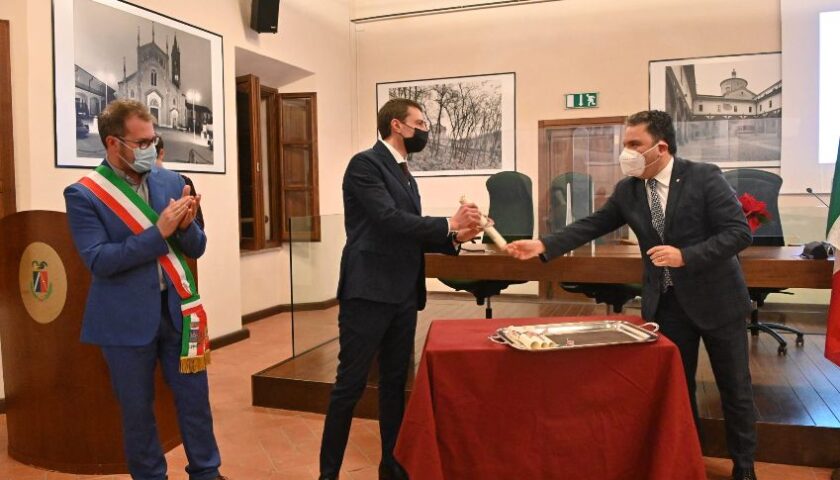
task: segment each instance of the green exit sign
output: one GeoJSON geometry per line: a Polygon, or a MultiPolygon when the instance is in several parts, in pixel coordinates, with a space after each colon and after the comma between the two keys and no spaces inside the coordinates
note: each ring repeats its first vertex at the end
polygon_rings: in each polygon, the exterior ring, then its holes
{"type": "Polygon", "coordinates": [[[598,108],[598,92],[591,92],[589,93],[578,93],[566,94],[566,109],[598,108]]]}

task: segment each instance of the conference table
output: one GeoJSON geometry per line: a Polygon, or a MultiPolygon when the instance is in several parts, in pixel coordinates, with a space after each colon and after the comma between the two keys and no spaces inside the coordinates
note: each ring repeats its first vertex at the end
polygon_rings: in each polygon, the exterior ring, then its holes
{"type": "MultiPolygon", "coordinates": [[[[597,245],[592,244],[575,250],[566,255],[545,263],[536,258],[526,261],[519,261],[503,253],[462,251],[460,255],[426,254],[426,278],[475,279],[492,279],[594,283],[640,283],[642,276],[642,262],[638,245],[615,244],[597,245]]],[[[748,287],[831,289],[833,260],[814,260],[801,258],[802,246],[780,247],[748,247],[739,256],[748,287]]]]}
{"type": "Polygon", "coordinates": [[[616,480],[698,480],[706,478],[699,441],[695,430],[678,348],[663,336],[655,342],[542,352],[525,352],[491,342],[488,338],[499,326],[611,319],[642,323],[637,316],[444,320],[432,321],[394,454],[412,478],[427,480],[593,479],[616,480]]]}

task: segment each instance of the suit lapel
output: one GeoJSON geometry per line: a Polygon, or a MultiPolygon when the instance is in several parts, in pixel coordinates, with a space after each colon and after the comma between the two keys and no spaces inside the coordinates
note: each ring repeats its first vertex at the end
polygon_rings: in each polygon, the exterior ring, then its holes
{"type": "Polygon", "coordinates": [[[152,171],[148,174],[147,183],[149,194],[149,201],[150,205],[156,212],[160,213],[165,208],[167,201],[165,197],[165,190],[164,186],[161,182],[157,168],[153,167],[152,171]]]}
{"type": "Polygon", "coordinates": [[[412,187],[416,189],[416,183],[412,183],[406,180],[405,175],[397,164],[396,160],[388,149],[378,140],[373,149],[378,155],[381,161],[384,165],[386,169],[392,176],[404,189],[412,201],[413,205],[418,213],[420,212],[420,204],[419,197],[412,189],[412,187]]]}
{"type": "Polygon", "coordinates": [[[666,236],[673,219],[678,209],[679,202],[684,186],[683,178],[686,172],[686,162],[681,159],[674,157],[673,161],[674,163],[669,186],[669,191],[666,206],[664,230],[666,236]]]}

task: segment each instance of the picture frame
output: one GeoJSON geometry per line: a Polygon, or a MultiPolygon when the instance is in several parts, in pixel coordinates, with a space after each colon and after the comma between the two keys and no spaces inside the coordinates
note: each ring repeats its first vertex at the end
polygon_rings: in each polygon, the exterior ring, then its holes
{"type": "Polygon", "coordinates": [[[430,127],[429,142],[424,150],[410,155],[409,164],[413,176],[418,177],[491,175],[503,171],[516,171],[515,72],[498,73],[376,83],[377,111],[390,99],[398,97],[414,100],[423,106],[424,114],[430,127]]]}
{"type": "Polygon", "coordinates": [[[164,167],[177,171],[225,174],[226,169],[224,123],[223,38],[218,34],[122,0],[53,0],[54,90],[56,168],[92,168],[102,163],[105,153],[98,131],[98,114],[117,97],[139,100],[148,107],[154,119],[156,131],[164,141],[164,167]]]}
{"type": "Polygon", "coordinates": [[[781,51],[749,54],[658,60],[649,62],[649,108],[667,111],[673,118],[677,136],[677,155],[696,161],[714,163],[723,168],[751,167],[756,168],[779,167],[781,162],[782,110],[781,51]]]}

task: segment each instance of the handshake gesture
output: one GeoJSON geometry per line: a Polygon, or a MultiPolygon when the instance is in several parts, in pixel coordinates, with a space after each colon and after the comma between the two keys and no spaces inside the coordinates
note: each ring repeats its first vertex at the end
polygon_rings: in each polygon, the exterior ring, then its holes
{"type": "Polygon", "coordinates": [[[168,238],[175,232],[176,228],[184,230],[192,223],[197,214],[201,198],[201,195],[193,196],[190,193],[190,187],[186,184],[182,192],[182,197],[177,200],[171,198],[168,206],[160,213],[156,225],[164,238],[168,238]]]}

